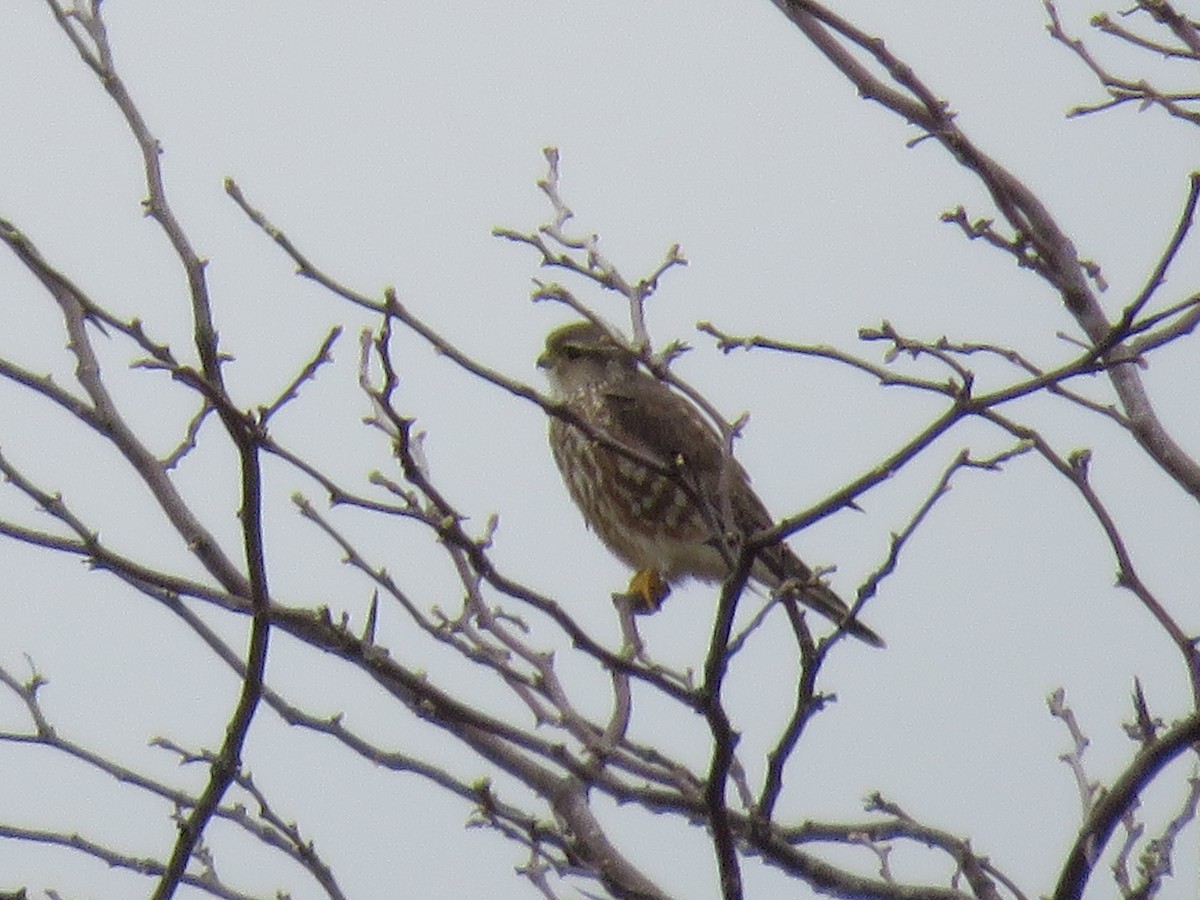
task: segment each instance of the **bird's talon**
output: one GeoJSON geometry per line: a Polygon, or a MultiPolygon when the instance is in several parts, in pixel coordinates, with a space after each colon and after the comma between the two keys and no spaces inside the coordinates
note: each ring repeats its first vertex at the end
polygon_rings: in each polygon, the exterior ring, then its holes
{"type": "Polygon", "coordinates": [[[627,591],[629,596],[635,600],[635,612],[642,614],[656,612],[670,593],[670,588],[657,571],[652,569],[643,569],[636,572],[631,578],[627,591]]]}

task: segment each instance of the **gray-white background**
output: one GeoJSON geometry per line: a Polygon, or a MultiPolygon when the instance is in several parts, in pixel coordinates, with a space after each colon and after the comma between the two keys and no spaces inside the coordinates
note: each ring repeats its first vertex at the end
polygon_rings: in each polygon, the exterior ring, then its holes
{"type": "MultiPolygon", "coordinates": [[[[221,191],[227,174],[329,273],[370,294],[391,283],[414,312],[482,361],[535,384],[538,346],[565,311],[527,302],[536,255],[490,236],[493,225],[529,229],[545,219],[542,146],[562,148],[565,197],[627,277],[645,275],[677,241],[691,263],[667,277],[649,312],[654,338],[692,340],[677,369],[730,416],[753,412],[738,452],[776,515],[799,511],[873,464],[939,408],[824,362],[717,352],[693,323],[854,349],[857,329],[887,319],[908,335],[1008,342],[1046,365],[1073,353],[1054,333],[1073,324],[1042,282],[937,218],[961,202],[974,217],[994,214],[980,188],[932,142],[905,148],[916,132],[856,94],[767,1],[263,4],[109,1],[105,8],[118,66],[163,148],[169,196],[208,268],[234,395],[247,407],[270,400],[336,321],[348,324],[334,364],[275,425],[276,434],[352,484],[392,465],[386,443],[359,423],[370,410],[356,387],[356,329],[370,321],[302,280],[221,191]]],[[[1120,730],[1134,674],[1142,677],[1155,712],[1169,719],[1187,711],[1186,681],[1174,650],[1130,596],[1113,588],[1113,558],[1069,484],[1029,457],[1000,474],[964,473],[864,616],[891,644],[885,653],[844,645],[826,674],[840,701],[819,719],[789,774],[788,816],[856,819],[863,794],[878,788],[924,821],[967,836],[1032,894],[1048,891],[1080,817],[1063,728],[1045,713],[1044,695],[1061,684],[1090,735],[1090,773],[1111,780],[1134,751],[1120,730]]],[[[965,130],[1034,189],[1112,284],[1105,300],[1114,316],[1142,285],[1173,227],[1196,156],[1195,130],[1151,110],[1066,121],[1069,106],[1102,96],[1088,72],[1046,35],[1040,3],[949,0],[880,4],[857,0],[837,9],[882,37],[955,109],[965,130]]],[[[159,229],[141,216],[141,163],[121,118],[40,2],[6,0],[0,20],[0,208],[48,257],[118,315],[141,315],[158,337],[188,347],[184,280],[159,229]]],[[[23,674],[27,652],[51,681],[42,698],[61,730],[133,765],[201,786],[146,740],[160,733],[190,747],[216,747],[239,685],[176,620],[69,559],[0,543],[0,664],[23,674]]],[[[408,336],[401,340],[402,404],[429,433],[425,447],[435,479],[480,527],[491,511],[501,515],[495,557],[511,574],[557,597],[598,634],[616,641],[608,596],[628,575],[585,530],[552,469],[541,412],[467,376],[408,336]]],[[[298,820],[354,898],[532,896],[510,870],[524,855],[492,833],[462,829],[469,810],[423,783],[377,771],[263,711],[250,734],[246,762],[286,816],[298,820]]],[[[1092,472],[1149,584],[1194,629],[1198,511],[1108,423],[1040,400],[1016,409],[1062,450],[1095,447],[1092,472]]],[[[114,547],[196,571],[116,456],[48,407],[0,384],[0,449],[45,487],[59,490],[114,547]]],[[[84,832],[132,853],[165,855],[174,835],[165,809],[41,750],[0,746],[0,820],[84,832]]],[[[850,595],[960,446],[985,454],[1006,445],[996,433],[975,426],[956,432],[900,477],[793,540],[810,563],[839,565],[832,584],[850,595]]],[[[384,702],[371,686],[277,638],[267,679],[319,713],[337,713],[383,743],[418,749],[471,778],[489,770],[384,702]]],[[[323,499],[299,474],[268,466],[272,590],[285,602],[324,603],[361,621],[369,590],[286,502],[295,489],[323,499]]],[[[72,368],[52,304],[11,257],[0,256],[0,352],[67,382],[72,368]]],[[[0,840],[0,887],[58,888],[67,897],[143,897],[151,882],[56,850],[0,840]]],[[[712,856],[703,834],[605,808],[641,839],[630,854],[680,897],[715,897],[712,856]]],[[[344,526],[426,604],[457,599],[444,562],[424,536],[347,517],[344,526]]],[[[714,592],[697,587],[681,590],[643,631],[653,654],[680,666],[703,654],[714,592]]],[[[131,352],[115,340],[107,358],[131,419],[166,450],[193,409],[163,402],[165,378],[125,369],[131,352]]],[[[1169,429],[1196,449],[1195,348],[1184,343],[1160,353],[1144,376],[1169,429]]],[[[232,549],[236,542],[233,460],[211,439],[184,466],[178,477],[232,549]]],[[[209,836],[224,878],[255,893],[315,896],[294,869],[253,856],[216,826],[209,836]]],[[[405,632],[399,614],[384,608],[380,640],[436,678],[458,670],[405,632]]],[[[773,717],[788,706],[768,665],[732,681],[728,696],[773,717]]],[[[707,751],[700,722],[664,720],[674,750],[699,765],[707,751]]],[[[749,897],[809,896],[808,890],[748,863],[749,897]]],[[[1196,896],[1195,834],[1179,850],[1170,897],[1196,896]]],[[[1196,282],[1197,253],[1186,247],[1163,300],[1181,300],[1196,282]]],[[[1179,798],[1183,764],[1148,804],[1160,818],[1179,798]]],[[[45,525],[21,496],[2,490],[0,514],[45,525]]],[[[1071,0],[1061,10],[1079,32],[1097,5],[1071,0]]],[[[24,727],[20,705],[1,696],[0,729],[24,727]]],[[[1147,61],[1110,47],[1106,59],[1139,75],[1147,61]]],[[[603,682],[579,670],[579,691],[603,704],[603,682]]],[[[771,731],[749,731],[743,753],[752,761],[771,731]]],[[[613,299],[580,292],[614,320],[623,312],[613,299]]],[[[935,873],[918,857],[898,874],[935,873]]],[[[239,628],[208,616],[233,641],[239,628]]]]}

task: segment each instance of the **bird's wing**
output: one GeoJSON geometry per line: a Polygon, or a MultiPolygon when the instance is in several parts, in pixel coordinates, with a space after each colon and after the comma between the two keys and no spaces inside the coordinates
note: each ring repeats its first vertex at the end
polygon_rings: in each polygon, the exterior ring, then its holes
{"type": "Polygon", "coordinates": [[[616,437],[623,443],[672,468],[694,472],[720,471],[724,456],[720,437],[687,400],[650,376],[640,376],[634,384],[604,391],[603,402],[616,437]]]}
{"type": "Polygon", "coordinates": [[[721,436],[688,400],[653,378],[646,376],[631,384],[607,391],[604,397],[605,409],[616,437],[623,443],[647,455],[677,472],[716,532],[721,533],[736,530],[748,534],[770,527],[774,521],[750,485],[750,477],[737,460],[726,454],[721,436]],[[733,527],[723,524],[732,521],[733,527]]]}

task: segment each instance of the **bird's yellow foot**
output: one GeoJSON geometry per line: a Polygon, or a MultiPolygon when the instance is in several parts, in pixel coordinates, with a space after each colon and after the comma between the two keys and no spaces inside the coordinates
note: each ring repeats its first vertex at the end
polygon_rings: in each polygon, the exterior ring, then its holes
{"type": "Polygon", "coordinates": [[[657,611],[670,592],[670,588],[657,571],[652,569],[641,569],[634,574],[629,582],[628,594],[636,600],[636,613],[648,613],[657,611]]]}

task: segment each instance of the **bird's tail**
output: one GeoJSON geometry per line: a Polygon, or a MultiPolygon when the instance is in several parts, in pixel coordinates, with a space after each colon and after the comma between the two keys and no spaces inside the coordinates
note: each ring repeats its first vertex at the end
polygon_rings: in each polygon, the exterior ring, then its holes
{"type": "Polygon", "coordinates": [[[810,578],[804,581],[794,578],[786,580],[779,585],[776,593],[794,598],[836,624],[850,635],[872,646],[882,648],[886,646],[884,640],[872,630],[850,614],[850,610],[841,598],[830,588],[815,578],[810,578]]]}

